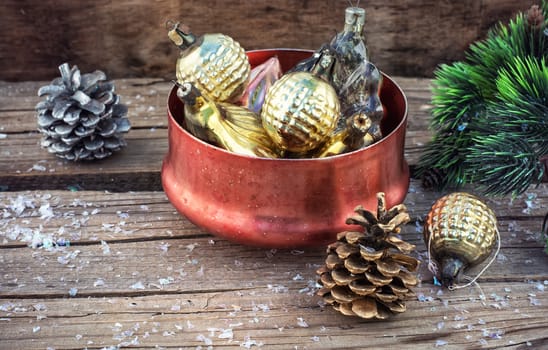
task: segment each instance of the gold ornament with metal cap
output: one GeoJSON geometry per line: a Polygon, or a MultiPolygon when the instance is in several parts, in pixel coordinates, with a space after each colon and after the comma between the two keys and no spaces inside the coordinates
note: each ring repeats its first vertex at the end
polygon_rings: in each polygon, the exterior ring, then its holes
{"type": "Polygon", "coordinates": [[[334,88],[325,80],[320,77],[332,68],[333,59],[332,55],[324,55],[321,60],[317,62],[311,72],[293,72],[283,76],[271,86],[267,93],[261,112],[262,123],[266,131],[277,145],[282,149],[300,156],[324,143],[335,128],[340,112],[340,104],[334,88]]]}
{"type": "Polygon", "coordinates": [[[243,95],[249,76],[251,68],[244,49],[239,44],[229,36],[219,33],[207,34],[197,37],[187,28],[182,28],[176,22],[168,33],[168,37],[182,50],[181,54],[176,63],[176,75],[179,83],[190,82],[203,93],[218,101],[235,102],[243,95]]]}
{"type": "Polygon", "coordinates": [[[186,129],[192,134],[200,139],[235,153],[244,155],[278,159],[279,155],[276,148],[262,127],[259,115],[243,107],[223,102],[216,102],[201,94],[199,90],[190,83],[186,83],[178,84],[177,95],[184,103],[184,117],[186,129]]]}
{"type": "Polygon", "coordinates": [[[432,256],[441,266],[440,276],[442,284],[448,287],[454,286],[463,271],[467,268],[478,264],[485,260],[491,253],[498,239],[497,220],[494,212],[488,206],[475,196],[462,192],[455,192],[442,197],[435,202],[426,217],[424,227],[424,239],[428,249],[429,257],[432,256]]]}

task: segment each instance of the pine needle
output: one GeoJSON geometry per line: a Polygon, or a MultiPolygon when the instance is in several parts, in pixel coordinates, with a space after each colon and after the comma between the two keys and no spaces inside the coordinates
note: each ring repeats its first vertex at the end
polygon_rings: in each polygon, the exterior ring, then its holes
{"type": "Polygon", "coordinates": [[[417,176],[425,175],[431,170],[437,170],[445,176],[440,182],[440,188],[460,186],[467,183],[476,183],[487,195],[516,195],[525,191],[528,186],[541,180],[543,168],[540,164],[540,157],[548,153],[548,30],[547,25],[548,1],[544,0],[540,8],[544,17],[536,15],[534,25],[528,15],[521,13],[506,24],[500,23],[491,29],[485,39],[472,44],[466,54],[464,61],[441,65],[435,72],[432,93],[433,106],[430,124],[434,137],[426,146],[417,166],[417,176]]]}

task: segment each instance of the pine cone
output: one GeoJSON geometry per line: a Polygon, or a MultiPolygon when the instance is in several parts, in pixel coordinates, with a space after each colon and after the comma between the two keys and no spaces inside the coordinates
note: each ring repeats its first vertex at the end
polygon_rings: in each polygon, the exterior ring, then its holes
{"type": "Polygon", "coordinates": [[[443,169],[435,168],[429,168],[422,174],[421,179],[421,184],[424,189],[431,190],[438,190],[444,187],[446,182],[447,171],[443,169]]]}
{"type": "Polygon", "coordinates": [[[345,231],[338,234],[336,242],[329,245],[327,249],[328,254],[325,265],[316,272],[321,276],[319,282],[323,287],[318,291],[318,295],[322,296],[326,302],[345,315],[358,316],[367,319],[386,319],[393,313],[400,313],[406,310],[404,299],[415,294],[408,288],[417,284],[416,272],[419,262],[416,258],[407,255],[416,247],[395,236],[400,232],[400,226],[408,222],[410,218],[405,205],[400,204],[387,211],[385,204],[385,193],[377,193],[378,206],[376,215],[359,206],[355,210],[356,215],[347,219],[346,224],[359,225],[364,228],[364,232],[345,231]]]}
{"type": "Polygon", "coordinates": [[[126,145],[122,134],[128,132],[130,128],[130,124],[127,118],[127,107],[119,102],[120,98],[115,92],[115,85],[110,81],[106,81],[106,75],[101,71],[81,75],[77,66],[69,67],[67,62],[58,67],[62,76],[55,79],[48,85],[41,87],[38,91],[38,95],[47,97],[35,106],[38,113],[38,129],[43,135],[41,145],[59,157],[69,160],[89,160],[105,158],[126,145]]]}

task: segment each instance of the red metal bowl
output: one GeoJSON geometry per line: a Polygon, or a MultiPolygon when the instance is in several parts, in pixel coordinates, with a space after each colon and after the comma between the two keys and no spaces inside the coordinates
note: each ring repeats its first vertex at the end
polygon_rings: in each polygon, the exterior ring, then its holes
{"type": "MultiPolygon", "coordinates": [[[[175,86],[168,97],[169,149],[162,166],[162,183],[167,196],[176,209],[192,222],[214,234],[242,244],[275,248],[293,248],[328,244],[336,239],[336,233],[351,228],[344,222],[358,204],[372,210],[376,209],[376,192],[385,192],[387,205],[391,206],[402,202],[406,196],[409,184],[409,169],[404,157],[404,145],[407,115],[407,100],[402,90],[391,78],[383,74],[383,80],[380,97],[388,112],[382,123],[384,139],[363,149],[342,155],[318,159],[272,159],[248,157],[232,153],[206,143],[194,137],[181,126],[184,106],[176,96],[175,86]]],[[[252,67],[257,65],[277,54],[284,70],[291,68],[299,61],[311,55],[311,51],[283,49],[272,49],[247,52],[252,67]]]]}

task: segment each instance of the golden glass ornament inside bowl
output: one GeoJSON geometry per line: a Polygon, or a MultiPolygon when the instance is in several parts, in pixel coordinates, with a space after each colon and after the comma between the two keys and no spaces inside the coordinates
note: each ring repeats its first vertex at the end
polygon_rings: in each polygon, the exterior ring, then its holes
{"type": "MultiPolygon", "coordinates": [[[[404,157],[404,145],[407,120],[407,100],[401,88],[389,77],[383,74],[383,81],[379,96],[387,111],[381,124],[384,137],[379,141],[360,150],[324,158],[286,159],[272,159],[240,155],[224,150],[200,140],[190,134],[184,127],[183,103],[176,97],[177,86],[171,90],[168,100],[169,149],[162,166],[162,183],[168,198],[178,211],[198,226],[216,235],[242,244],[275,248],[292,248],[323,245],[336,240],[336,233],[349,228],[345,223],[347,217],[358,204],[372,211],[377,206],[376,192],[386,192],[386,202],[389,207],[404,201],[409,185],[409,169],[404,157]]],[[[246,52],[252,68],[274,56],[279,58],[283,71],[287,71],[297,63],[311,55],[313,51],[289,49],[270,49],[246,52]]]]}

